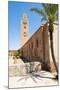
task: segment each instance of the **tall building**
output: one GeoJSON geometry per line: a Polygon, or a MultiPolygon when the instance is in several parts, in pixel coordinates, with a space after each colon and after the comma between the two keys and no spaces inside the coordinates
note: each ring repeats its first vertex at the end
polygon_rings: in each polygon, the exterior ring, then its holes
{"type": "Polygon", "coordinates": [[[27,14],[24,13],[22,16],[21,25],[21,42],[23,46],[27,41],[29,37],[28,33],[29,31],[29,22],[27,14]]]}

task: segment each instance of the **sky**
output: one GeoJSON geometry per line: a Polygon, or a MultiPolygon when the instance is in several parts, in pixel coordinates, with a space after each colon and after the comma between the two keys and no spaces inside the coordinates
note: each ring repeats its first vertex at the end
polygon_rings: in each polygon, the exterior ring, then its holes
{"type": "Polygon", "coordinates": [[[41,3],[35,3],[23,2],[9,1],[8,4],[8,25],[9,39],[9,50],[14,50],[18,49],[22,46],[21,43],[21,21],[23,13],[26,13],[28,15],[29,25],[29,37],[31,37],[37,30],[41,25],[42,24],[41,20],[41,16],[40,15],[36,13],[31,11],[30,9],[34,7],[35,8],[42,9],[42,7],[41,3]]]}

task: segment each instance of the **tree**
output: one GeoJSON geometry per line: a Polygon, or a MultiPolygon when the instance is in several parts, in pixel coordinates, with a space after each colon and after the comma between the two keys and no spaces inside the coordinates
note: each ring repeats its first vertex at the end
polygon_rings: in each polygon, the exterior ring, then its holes
{"type": "Polygon", "coordinates": [[[20,58],[20,50],[18,50],[13,53],[13,54],[16,58],[20,58]]]}
{"type": "Polygon", "coordinates": [[[42,19],[41,17],[41,21],[45,21],[48,22],[49,26],[48,24],[48,30],[50,35],[50,39],[51,53],[53,61],[54,64],[56,69],[57,74],[58,76],[58,70],[55,58],[54,54],[53,41],[53,35],[54,27],[54,23],[57,19],[58,21],[58,5],[56,4],[42,4],[43,8],[41,10],[36,8],[31,8],[31,11],[33,11],[39,14],[40,16],[41,14],[42,19]]]}

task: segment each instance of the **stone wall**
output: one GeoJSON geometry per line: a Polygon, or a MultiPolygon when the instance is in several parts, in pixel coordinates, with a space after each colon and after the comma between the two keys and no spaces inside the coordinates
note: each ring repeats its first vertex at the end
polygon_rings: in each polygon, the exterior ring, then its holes
{"type": "Polygon", "coordinates": [[[50,68],[50,64],[49,53],[49,48],[48,35],[48,31],[47,24],[45,24],[45,25],[40,27],[32,36],[25,44],[20,50],[23,52],[22,55],[23,58],[26,58],[23,60],[27,60],[24,62],[28,61],[29,62],[33,62],[38,61],[42,63],[42,69],[44,70],[48,70],[49,72],[50,68]]]}

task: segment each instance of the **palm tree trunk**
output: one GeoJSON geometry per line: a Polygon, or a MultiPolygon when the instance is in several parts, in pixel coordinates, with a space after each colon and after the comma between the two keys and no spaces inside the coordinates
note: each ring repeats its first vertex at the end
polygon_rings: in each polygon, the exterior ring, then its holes
{"type": "Polygon", "coordinates": [[[53,32],[50,32],[50,41],[51,49],[51,53],[54,65],[55,65],[56,71],[58,75],[58,69],[56,63],[55,57],[54,54],[53,43],[53,32]]]}

